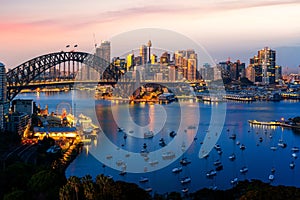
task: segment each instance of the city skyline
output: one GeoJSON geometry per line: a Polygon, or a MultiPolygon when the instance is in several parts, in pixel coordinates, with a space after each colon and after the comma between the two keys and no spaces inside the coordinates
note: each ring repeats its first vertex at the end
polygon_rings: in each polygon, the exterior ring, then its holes
{"type": "MultiPolygon", "coordinates": [[[[216,62],[223,61],[230,57],[234,60],[239,59],[249,65],[249,59],[255,55],[258,50],[267,46],[278,51],[278,65],[298,71],[297,67],[300,63],[296,53],[300,51],[299,40],[300,28],[298,24],[300,3],[296,1],[271,0],[265,1],[250,0],[241,2],[232,0],[199,1],[189,0],[188,2],[174,1],[170,4],[166,0],[154,3],[135,0],[123,2],[122,1],[106,2],[93,1],[85,2],[78,1],[66,2],[52,1],[51,3],[32,0],[24,2],[16,0],[12,1],[4,0],[0,16],[1,16],[0,26],[2,31],[0,41],[1,51],[0,59],[8,68],[12,68],[34,57],[51,52],[66,50],[65,46],[78,44],[78,50],[89,52],[93,51],[94,43],[100,44],[103,40],[109,40],[114,36],[129,31],[142,28],[158,28],[172,30],[190,38],[204,47],[216,62]]],[[[162,41],[155,41],[154,47],[162,41]]],[[[153,40],[150,35],[148,39],[153,40]]]]}

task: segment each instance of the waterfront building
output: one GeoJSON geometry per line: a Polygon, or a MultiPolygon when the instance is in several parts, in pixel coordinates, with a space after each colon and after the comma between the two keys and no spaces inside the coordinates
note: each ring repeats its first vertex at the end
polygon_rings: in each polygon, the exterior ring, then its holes
{"type": "Polygon", "coordinates": [[[111,57],[110,59],[111,55],[111,49],[110,42],[108,41],[104,41],[102,42],[101,42],[100,46],[96,48],[96,56],[97,56],[103,59],[107,62],[110,63],[111,57]]]}
{"type": "Polygon", "coordinates": [[[217,65],[218,68],[221,72],[223,78],[229,78],[233,80],[238,80],[246,76],[245,67],[245,63],[243,63],[239,60],[238,60],[235,62],[234,63],[230,61],[230,58],[228,58],[228,60],[224,62],[219,62],[217,65]]]}
{"type": "Polygon", "coordinates": [[[56,140],[60,140],[62,138],[68,138],[73,139],[77,137],[78,137],[78,133],[76,127],[34,127],[34,137],[36,137],[40,139],[42,139],[46,136],[48,136],[56,140]]]}
{"type": "Polygon", "coordinates": [[[276,51],[269,48],[270,47],[266,47],[261,50],[259,50],[257,55],[250,59],[250,63],[249,66],[255,69],[254,82],[265,85],[274,84],[275,82],[275,76],[276,56],[276,51]]]}
{"type": "Polygon", "coordinates": [[[20,135],[22,135],[24,132],[27,126],[27,125],[31,123],[31,119],[27,113],[21,112],[12,112],[14,113],[9,113],[5,115],[5,121],[4,126],[5,124],[5,129],[6,131],[18,133],[20,135]]]}
{"type": "Polygon", "coordinates": [[[275,67],[275,83],[279,83],[282,78],[282,67],[277,65],[275,67]]]}
{"type": "Polygon", "coordinates": [[[17,99],[12,101],[12,107],[14,112],[26,113],[27,115],[31,116],[33,114],[34,108],[34,103],[32,99],[17,99]]]}

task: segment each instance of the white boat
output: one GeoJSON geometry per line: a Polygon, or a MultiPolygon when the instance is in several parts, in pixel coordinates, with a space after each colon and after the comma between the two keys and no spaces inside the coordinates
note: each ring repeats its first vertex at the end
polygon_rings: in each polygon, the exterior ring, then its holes
{"type": "Polygon", "coordinates": [[[216,160],[214,163],[215,166],[217,166],[221,164],[221,161],[220,160],[216,160]]]}
{"type": "Polygon", "coordinates": [[[142,149],[140,153],[142,155],[140,156],[146,157],[149,153],[146,149],[142,149]]]}
{"type": "Polygon", "coordinates": [[[217,152],[220,156],[223,152],[222,150],[218,150],[217,152]]]}
{"type": "Polygon", "coordinates": [[[231,184],[236,184],[238,182],[238,178],[237,177],[231,180],[231,184]]]}
{"type": "Polygon", "coordinates": [[[176,136],[176,132],[174,131],[172,131],[169,133],[170,137],[175,137],[176,136]]]}
{"type": "Polygon", "coordinates": [[[209,177],[215,176],[217,173],[215,170],[209,170],[211,171],[207,172],[206,176],[209,177]]]}
{"type": "Polygon", "coordinates": [[[240,173],[245,173],[249,170],[248,169],[247,167],[243,167],[240,169],[240,173]]]}
{"type": "Polygon", "coordinates": [[[196,129],[196,126],[195,125],[191,125],[186,128],[190,129],[196,129]]]}
{"type": "Polygon", "coordinates": [[[221,150],[221,148],[219,144],[215,144],[214,147],[216,150],[221,150]]]}
{"type": "Polygon", "coordinates": [[[293,147],[291,150],[294,152],[299,152],[299,147],[293,147]]]}
{"type": "Polygon", "coordinates": [[[235,154],[231,154],[228,158],[230,158],[228,159],[232,161],[235,160],[236,157],[235,154]]]}
{"type": "Polygon", "coordinates": [[[288,145],[285,143],[279,142],[278,145],[279,146],[283,148],[284,148],[288,145]]]}
{"type": "Polygon", "coordinates": [[[124,171],[121,171],[119,174],[119,175],[123,176],[128,172],[124,171]]]}
{"type": "Polygon", "coordinates": [[[156,159],[155,161],[149,161],[149,163],[152,167],[153,166],[159,163],[156,159]]]}
{"type": "Polygon", "coordinates": [[[291,169],[294,169],[295,165],[294,161],[292,161],[289,165],[291,169]]]}
{"type": "Polygon", "coordinates": [[[211,186],[208,188],[215,191],[216,190],[217,190],[218,187],[215,185],[211,186]]]}
{"type": "Polygon", "coordinates": [[[241,144],[240,147],[241,150],[245,150],[246,148],[244,144],[241,144]]]}
{"type": "Polygon", "coordinates": [[[271,169],[271,173],[275,173],[275,171],[276,171],[274,167],[271,169]]]}
{"type": "Polygon", "coordinates": [[[181,179],[181,184],[185,184],[191,182],[191,178],[190,177],[186,177],[181,179]]]}
{"type": "Polygon", "coordinates": [[[209,156],[209,154],[207,153],[203,155],[203,158],[208,158],[209,156]]]}
{"type": "Polygon", "coordinates": [[[240,141],[238,141],[237,140],[236,145],[240,145],[240,141]]]}
{"type": "Polygon", "coordinates": [[[147,192],[151,192],[152,190],[152,188],[150,187],[148,188],[146,188],[145,191],[147,192]]]}
{"type": "Polygon", "coordinates": [[[108,180],[109,179],[113,179],[113,176],[111,175],[107,175],[108,180]]]}
{"type": "Polygon", "coordinates": [[[182,167],[176,167],[172,169],[173,174],[174,173],[178,173],[182,171],[182,167]]]}
{"type": "Polygon", "coordinates": [[[167,151],[169,152],[165,152],[162,154],[162,158],[165,159],[173,159],[175,157],[175,153],[171,151],[167,151]]]}
{"type": "Polygon", "coordinates": [[[124,161],[122,160],[118,160],[117,162],[116,160],[116,165],[119,166],[123,165],[124,163],[124,161]]]}
{"type": "Polygon", "coordinates": [[[296,153],[292,153],[292,157],[296,159],[297,158],[297,154],[296,153]]]}
{"type": "Polygon", "coordinates": [[[190,190],[188,188],[184,188],[180,191],[184,192],[182,193],[186,193],[190,190]]]}
{"type": "Polygon", "coordinates": [[[118,132],[123,132],[125,130],[123,128],[119,127],[117,128],[118,132]]]}
{"type": "Polygon", "coordinates": [[[182,158],[180,161],[181,164],[184,165],[190,164],[192,162],[190,160],[186,158],[182,158]]]}
{"type": "Polygon", "coordinates": [[[229,138],[234,140],[235,138],[236,140],[236,134],[232,134],[229,138]]]}
{"type": "Polygon", "coordinates": [[[144,183],[149,181],[150,180],[146,177],[141,177],[139,181],[139,182],[144,183]]]}
{"type": "Polygon", "coordinates": [[[273,146],[269,148],[274,151],[278,149],[277,148],[276,146],[273,146]]]}
{"type": "Polygon", "coordinates": [[[272,174],[270,174],[268,178],[271,182],[272,181],[274,180],[274,175],[272,174]]]}
{"type": "Polygon", "coordinates": [[[153,131],[149,131],[144,133],[144,138],[153,138],[154,134],[153,131]]]}

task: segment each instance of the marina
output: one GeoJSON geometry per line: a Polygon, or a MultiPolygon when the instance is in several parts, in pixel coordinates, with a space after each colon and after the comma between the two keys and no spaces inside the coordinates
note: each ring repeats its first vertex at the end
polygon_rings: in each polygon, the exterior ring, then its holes
{"type": "MultiPolygon", "coordinates": [[[[97,143],[92,142],[84,147],[83,151],[70,165],[65,172],[67,177],[74,175],[81,177],[88,173],[94,177],[102,173],[116,180],[123,180],[136,183],[146,190],[151,187],[150,193],[157,192],[174,191],[190,193],[204,187],[211,188],[225,189],[230,188],[240,180],[251,179],[257,179],[277,185],[281,184],[288,185],[299,185],[292,178],[300,175],[297,169],[299,165],[298,155],[300,140],[297,130],[275,126],[251,125],[248,120],[255,119],[259,121],[270,121],[277,119],[295,117],[299,112],[298,103],[286,101],[276,102],[254,102],[250,104],[237,102],[224,102],[227,106],[227,114],[224,126],[220,133],[220,137],[211,151],[206,154],[201,160],[198,156],[199,150],[205,143],[204,139],[207,134],[211,136],[215,134],[208,127],[212,108],[217,108],[221,104],[212,104],[198,103],[201,111],[199,127],[193,123],[188,123],[182,131],[178,131],[177,123],[180,118],[177,114],[178,103],[174,103],[164,106],[169,117],[164,129],[159,132],[151,127],[154,121],[152,120],[148,129],[153,131],[153,138],[134,138],[130,134],[138,133],[139,130],[127,124],[119,126],[113,123],[112,118],[101,118],[100,113],[106,109],[105,105],[111,105],[107,103],[99,105],[101,101],[97,101],[92,111],[98,113],[99,128],[103,129],[98,134],[97,143]],[[104,168],[102,163],[95,159],[92,154],[100,147],[103,133],[122,150],[123,148],[133,153],[121,155],[109,153],[103,156],[107,162],[104,168]],[[179,151],[186,148],[184,155],[178,155],[174,150],[175,158],[163,160],[163,151],[155,157],[150,156],[151,152],[168,147],[174,139],[186,136],[189,142],[191,141],[190,145],[180,142],[176,145],[179,151]],[[145,173],[132,173],[125,171],[135,151],[144,159],[145,164],[140,166],[145,173]],[[167,161],[171,161],[170,165],[159,170],[151,171],[167,161]],[[182,185],[181,180],[186,177],[191,177],[191,182],[182,185]],[[167,146],[159,146],[161,137],[167,146]],[[248,167],[246,174],[239,171],[244,167],[248,167]],[[147,182],[140,182],[142,176],[148,178],[147,182]],[[115,165],[119,170],[112,169],[109,165],[115,165]],[[172,131],[176,132],[176,136],[169,135],[172,131]],[[158,182],[164,187],[155,187],[158,182]],[[196,131],[197,135],[192,135],[191,131],[196,131]],[[287,147],[283,148],[280,145],[285,143],[287,147]],[[282,108],[287,112],[282,115],[282,108]],[[273,180],[268,179],[273,175],[273,180]],[[239,148],[245,146],[244,150],[239,148]],[[246,113],[240,116],[241,112],[246,113]],[[207,177],[208,172],[212,173],[207,177]],[[259,168],[256,163],[260,163],[259,168]],[[142,147],[144,143],[146,148],[142,147]],[[277,170],[272,172],[273,168],[277,170]],[[163,181],[160,177],[164,177],[163,181]]],[[[156,105],[140,105],[136,104],[130,107],[133,119],[140,123],[149,123],[146,118],[141,121],[140,111],[149,111],[156,105]]],[[[43,105],[48,104],[49,109],[56,109],[57,102],[48,100],[51,96],[41,95],[36,103],[43,105]]],[[[94,116],[89,111],[89,104],[76,105],[76,113],[82,113],[86,116],[94,116]]],[[[125,105],[113,103],[119,113],[125,105]]],[[[195,102],[187,102],[180,106],[193,107],[195,102]]],[[[173,156],[167,150],[165,156],[173,156]]],[[[193,119],[191,114],[186,120],[193,119]]],[[[21,95],[28,96],[29,94],[25,93],[21,95]]],[[[59,95],[69,95],[65,93],[59,95]]],[[[61,97],[66,99],[69,97],[61,97]]]]}

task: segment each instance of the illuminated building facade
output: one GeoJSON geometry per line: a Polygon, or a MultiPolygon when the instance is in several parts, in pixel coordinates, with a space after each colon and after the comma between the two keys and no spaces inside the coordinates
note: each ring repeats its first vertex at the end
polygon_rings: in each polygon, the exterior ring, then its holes
{"type": "Polygon", "coordinates": [[[251,57],[249,67],[255,68],[254,69],[255,73],[254,82],[259,83],[265,85],[274,84],[275,82],[275,76],[276,56],[276,51],[269,48],[270,47],[266,47],[261,50],[258,51],[258,55],[255,55],[252,59],[251,57]]]}

